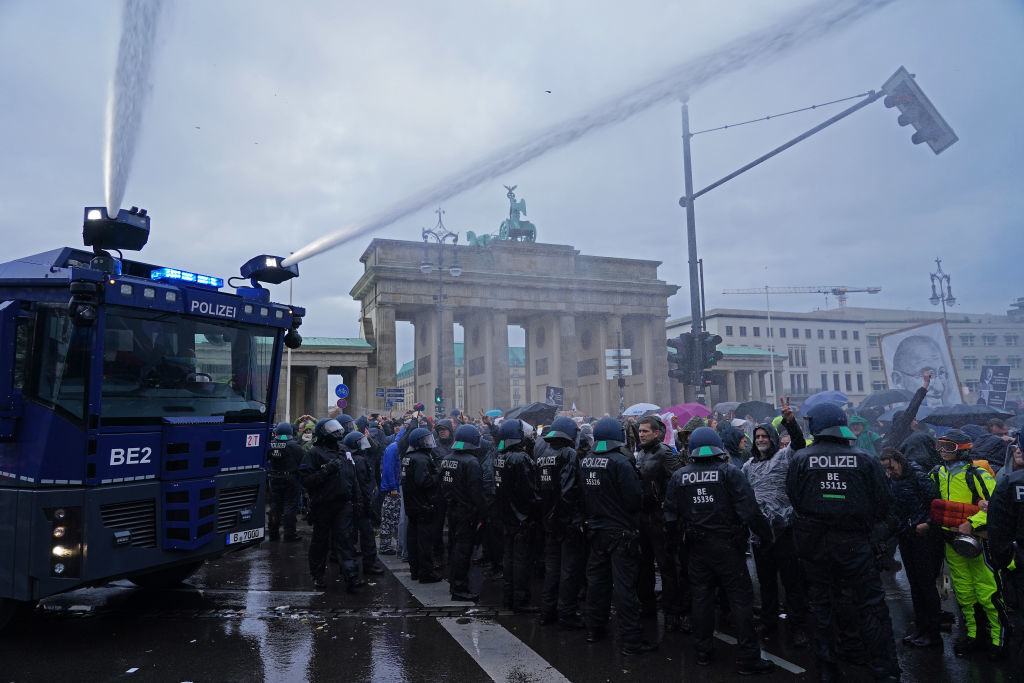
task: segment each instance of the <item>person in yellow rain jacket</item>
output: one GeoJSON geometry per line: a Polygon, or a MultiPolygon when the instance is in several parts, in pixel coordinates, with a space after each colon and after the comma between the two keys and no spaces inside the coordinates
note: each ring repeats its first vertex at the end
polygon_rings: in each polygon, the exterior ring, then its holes
{"type": "MultiPolygon", "coordinates": [[[[987,502],[995,487],[995,481],[988,471],[974,465],[970,460],[971,438],[962,431],[953,428],[938,438],[936,447],[943,461],[931,474],[938,486],[940,499],[933,502],[931,519],[949,532],[947,540],[951,541],[955,534],[974,535],[985,530],[987,522],[987,502]]],[[[978,650],[975,604],[980,604],[988,621],[990,638],[989,656],[994,659],[1002,655],[1002,616],[994,601],[997,595],[997,583],[993,570],[987,561],[985,552],[971,558],[957,552],[951,542],[947,542],[945,554],[957,600],[963,613],[966,633],[954,643],[954,654],[959,657],[966,657],[978,650]]]]}

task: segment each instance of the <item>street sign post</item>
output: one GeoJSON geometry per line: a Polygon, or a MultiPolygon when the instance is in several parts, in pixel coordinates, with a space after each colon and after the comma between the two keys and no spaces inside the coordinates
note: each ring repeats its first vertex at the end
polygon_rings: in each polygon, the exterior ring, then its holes
{"type": "Polygon", "coordinates": [[[344,398],[339,398],[336,403],[336,404],[339,409],[343,409],[347,407],[347,400],[344,398]]]}
{"type": "Polygon", "coordinates": [[[349,388],[344,384],[338,384],[335,388],[335,394],[341,399],[346,398],[349,394],[349,388]]]}

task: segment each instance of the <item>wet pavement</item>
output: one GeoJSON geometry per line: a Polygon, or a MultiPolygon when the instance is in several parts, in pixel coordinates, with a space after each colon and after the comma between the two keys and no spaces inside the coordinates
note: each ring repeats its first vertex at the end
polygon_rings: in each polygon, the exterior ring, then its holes
{"type": "MultiPolygon", "coordinates": [[[[393,556],[382,558],[390,568],[386,574],[367,577],[370,583],[357,594],[347,594],[335,568],[327,573],[336,580],[326,591],[314,590],[306,565],[308,526],[300,543],[268,542],[210,563],[177,589],[143,590],[124,580],[47,599],[11,633],[0,638],[0,681],[109,680],[170,681],[510,681],[604,681],[657,680],[712,681],[735,680],[728,624],[722,626],[715,662],[709,667],[697,667],[690,636],[661,632],[660,620],[644,620],[646,638],[662,641],[659,651],[636,658],[620,655],[613,617],[608,639],[588,646],[581,633],[538,624],[535,617],[502,611],[499,581],[486,581],[474,566],[473,587],[482,590],[479,604],[450,602],[447,583],[424,585],[409,580],[408,566],[393,556]]],[[[898,646],[905,681],[971,681],[1001,683],[1016,680],[1005,663],[994,665],[981,656],[967,661],[952,655],[952,636],[946,635],[945,649],[916,650],[898,646]]],[[[781,665],[773,675],[758,678],[767,681],[815,680],[811,651],[788,646],[784,620],[777,637],[762,642],[765,652],[781,665]]],[[[887,576],[889,603],[897,636],[905,632],[910,603],[903,573],[887,576]]],[[[845,681],[871,680],[865,668],[844,664],[845,681]]]]}

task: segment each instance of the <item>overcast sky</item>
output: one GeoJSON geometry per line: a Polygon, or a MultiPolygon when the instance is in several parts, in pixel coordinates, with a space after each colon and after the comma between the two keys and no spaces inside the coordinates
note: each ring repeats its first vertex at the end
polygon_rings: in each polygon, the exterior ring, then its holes
{"type": "MultiPolygon", "coordinates": [[[[385,210],[500,148],[583,113],[677,65],[715,51],[802,9],[829,6],[830,2],[514,0],[365,3],[176,0],[161,13],[149,97],[124,203],[149,209],[154,227],[141,259],[228,277],[255,253],[289,253],[326,234],[385,210]]],[[[906,66],[961,139],[938,157],[896,123],[897,113],[878,102],[696,201],[698,248],[704,261],[708,307],[761,307],[764,296],[721,296],[722,288],[830,285],[881,286],[881,295],[851,294],[850,305],[927,309],[935,256],[951,275],[959,311],[1003,313],[1024,291],[1020,276],[1024,254],[1021,104],[1024,81],[1024,5],[1017,0],[896,0],[840,28],[824,29],[787,52],[711,79],[689,94],[690,118],[694,131],[747,120],[878,89],[901,64],[906,66]]],[[[102,162],[105,105],[120,33],[120,2],[0,0],[0,226],[10,258],[81,242],[81,207],[104,202],[102,162]]],[[[677,202],[683,186],[679,101],[669,100],[444,201],[446,227],[454,231],[495,232],[509,210],[503,184],[516,184],[542,242],[574,245],[585,254],[660,259],[660,278],[686,285],[685,217],[677,202]]],[[[383,229],[301,262],[294,299],[308,308],[303,335],[358,337],[358,306],[347,294],[363,270],[358,258],[373,236],[415,240],[437,220],[429,206],[383,229]]],[[[699,189],[840,110],[842,105],[693,138],[694,184],[699,189]]],[[[799,295],[773,302],[773,310],[810,310],[825,305],[823,295],[799,295]]],[[[672,317],[689,314],[686,286],[669,302],[672,317]]],[[[286,301],[284,285],[273,296],[286,301]]]]}

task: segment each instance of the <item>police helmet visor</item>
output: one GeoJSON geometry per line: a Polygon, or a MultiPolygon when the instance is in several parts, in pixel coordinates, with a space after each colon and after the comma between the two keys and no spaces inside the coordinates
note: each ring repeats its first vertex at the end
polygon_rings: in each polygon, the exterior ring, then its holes
{"type": "Polygon", "coordinates": [[[363,436],[358,445],[359,450],[368,450],[370,447],[370,443],[367,437],[363,436]]]}
{"type": "Polygon", "coordinates": [[[341,436],[344,432],[344,431],[340,423],[334,419],[330,419],[323,424],[323,431],[325,435],[341,436]]]}
{"type": "Polygon", "coordinates": [[[420,438],[419,442],[416,446],[421,449],[431,449],[436,447],[437,443],[435,438],[433,434],[428,434],[420,438]]]}

